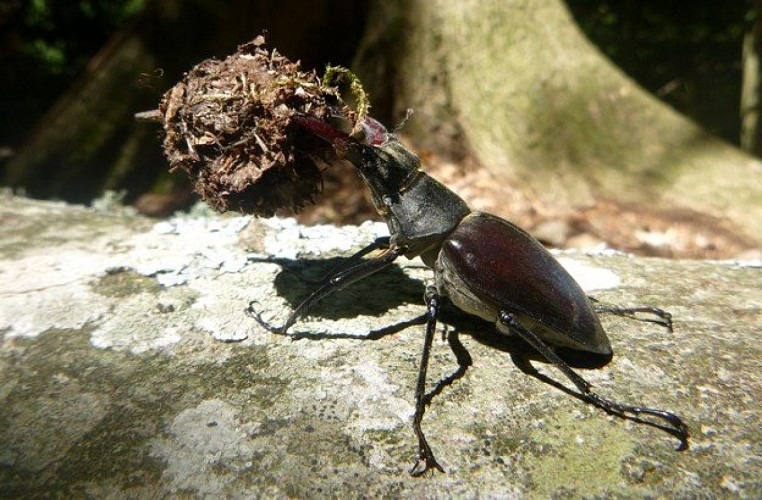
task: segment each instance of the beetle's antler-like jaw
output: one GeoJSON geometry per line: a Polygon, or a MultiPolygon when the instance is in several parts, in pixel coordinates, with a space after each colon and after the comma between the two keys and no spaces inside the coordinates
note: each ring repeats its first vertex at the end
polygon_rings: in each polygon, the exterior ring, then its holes
{"type": "Polygon", "coordinates": [[[337,157],[341,160],[346,160],[358,167],[362,162],[362,156],[363,144],[358,140],[345,132],[330,125],[324,121],[313,116],[300,114],[293,117],[293,121],[320,138],[330,143],[336,152],[337,157]]]}

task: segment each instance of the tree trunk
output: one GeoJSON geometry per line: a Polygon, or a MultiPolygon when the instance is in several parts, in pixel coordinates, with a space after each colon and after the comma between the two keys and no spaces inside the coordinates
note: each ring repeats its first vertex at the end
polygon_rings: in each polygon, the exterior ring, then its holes
{"type": "Polygon", "coordinates": [[[753,10],[755,17],[744,38],[743,47],[743,76],[741,102],[741,148],[748,153],[758,157],[762,157],[762,125],[760,121],[762,113],[762,100],[759,95],[762,90],[762,21],[762,1],[756,0],[753,4],[753,10]]]}
{"type": "MultiPolygon", "coordinates": [[[[402,132],[419,152],[451,158],[459,165],[482,164],[492,177],[482,199],[493,198],[494,211],[525,224],[514,200],[521,199],[524,213],[572,214],[583,206],[586,227],[620,248],[637,249],[638,242],[626,243],[634,230],[689,233],[693,246],[705,246],[701,252],[682,251],[675,255],[728,256],[762,245],[762,164],[709,135],[649,95],[614,67],[580,32],[561,0],[460,0],[371,1],[367,23],[364,3],[322,1],[310,4],[311,17],[295,16],[305,8],[301,0],[257,2],[155,2],[134,30],[119,39],[97,59],[90,74],[51,113],[30,142],[11,163],[3,181],[12,185],[26,185],[35,196],[63,196],[84,186],[85,196],[97,195],[102,188],[144,190],[167,165],[160,157],[156,128],[133,122],[132,113],[155,107],[161,93],[195,63],[212,54],[223,55],[268,27],[270,44],[293,59],[307,60],[306,67],[319,67],[329,54],[355,54],[355,67],[371,94],[374,115],[392,126],[408,107],[417,111],[402,132]],[[142,75],[161,67],[166,78],[154,81],[151,91],[134,90],[142,75]],[[364,29],[364,37],[358,48],[352,39],[364,29]],[[636,224],[621,230],[625,216],[636,224]],[[622,230],[619,240],[611,234],[622,230]]],[[[320,205],[348,206],[345,194],[321,198],[320,205]]],[[[477,209],[481,202],[455,186],[477,209]]]]}
{"type": "Polygon", "coordinates": [[[458,1],[419,0],[407,2],[374,2],[365,39],[357,58],[357,67],[375,103],[385,106],[393,117],[400,117],[404,109],[412,106],[417,112],[403,131],[418,149],[471,158],[490,170],[498,182],[527,193],[541,206],[570,207],[595,204],[605,200],[618,211],[646,210],[670,219],[673,213],[699,227],[711,226],[718,232],[729,231],[753,246],[762,241],[762,164],[709,135],[646,93],[614,66],[580,33],[561,0],[458,1]]]}

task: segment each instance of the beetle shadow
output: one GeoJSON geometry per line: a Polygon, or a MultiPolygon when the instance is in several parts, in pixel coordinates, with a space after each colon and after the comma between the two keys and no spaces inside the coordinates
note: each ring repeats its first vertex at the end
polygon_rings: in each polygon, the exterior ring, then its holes
{"type": "MultiPolygon", "coordinates": [[[[436,382],[432,390],[423,395],[426,406],[446,388],[465,375],[472,362],[471,356],[459,339],[459,333],[468,335],[481,344],[508,354],[515,366],[523,372],[587,404],[592,404],[618,417],[659,429],[682,440],[678,450],[686,449],[687,443],[679,431],[672,427],[627,413],[615,411],[599,406],[579,392],[540,372],[531,363],[536,361],[552,364],[520,337],[503,334],[491,323],[461,311],[444,299],[438,320],[448,326],[447,341],[456,357],[458,366],[452,373],[436,382]]],[[[353,294],[336,293],[321,301],[310,311],[311,315],[333,320],[364,315],[382,316],[391,309],[407,303],[422,303],[422,293],[425,287],[421,280],[410,278],[397,266],[390,267],[352,285],[353,294]]],[[[277,292],[293,308],[297,306],[325,281],[325,277],[340,267],[346,258],[302,259],[297,260],[276,258],[256,259],[260,262],[276,263],[282,268],[273,282],[277,292]]],[[[341,339],[378,340],[411,327],[425,325],[427,317],[424,313],[414,318],[372,330],[365,335],[294,332],[280,334],[295,339],[341,339]]],[[[569,367],[592,369],[604,367],[612,360],[613,354],[603,355],[557,347],[555,351],[569,367]]]]}
{"type": "MultiPolygon", "coordinates": [[[[464,376],[473,362],[470,354],[459,338],[460,333],[466,334],[481,344],[508,354],[516,367],[524,373],[586,404],[591,404],[611,415],[660,430],[680,440],[677,450],[682,451],[688,448],[688,436],[678,429],[655,420],[647,419],[626,411],[620,411],[601,405],[578,391],[551,377],[539,372],[531,362],[538,362],[554,365],[519,337],[506,335],[498,330],[494,324],[469,315],[456,308],[446,300],[440,310],[439,320],[447,326],[447,341],[456,358],[458,366],[453,372],[437,381],[432,389],[424,395],[424,405],[428,406],[445,388],[464,376]]],[[[600,368],[608,364],[613,358],[613,354],[603,355],[556,347],[555,351],[569,367],[592,369],[600,368]]],[[[425,325],[427,318],[425,314],[415,318],[371,332],[367,338],[374,339],[397,332],[414,325],[425,325]]]]}
{"type": "MultiPolygon", "coordinates": [[[[399,266],[393,265],[381,271],[350,285],[345,289],[332,294],[319,301],[309,311],[309,315],[331,320],[346,319],[361,315],[368,316],[381,316],[390,310],[407,303],[423,303],[423,293],[425,289],[423,281],[409,277],[399,266]]],[[[281,268],[274,280],[274,285],[277,295],[285,300],[292,311],[314,291],[325,282],[327,276],[341,267],[348,259],[342,256],[333,258],[309,259],[257,258],[250,261],[278,264],[281,268]]],[[[382,329],[375,337],[384,336],[382,329]]],[[[329,338],[324,335],[319,338],[329,338]]]]}
{"type": "MultiPolygon", "coordinates": [[[[537,361],[550,365],[554,365],[519,337],[506,335],[501,332],[491,323],[468,316],[456,309],[448,309],[443,321],[455,328],[455,335],[462,333],[469,335],[478,342],[489,347],[507,353],[516,367],[524,373],[587,404],[591,404],[611,415],[661,430],[680,440],[677,450],[681,451],[688,448],[687,436],[683,431],[661,422],[640,417],[632,413],[605,407],[589,399],[589,397],[549,376],[539,372],[531,363],[537,361]]],[[[597,369],[607,365],[613,358],[613,354],[603,355],[578,351],[567,348],[554,347],[554,349],[561,359],[573,368],[597,369]]],[[[458,360],[465,359],[463,355],[457,353],[452,347],[458,360]]],[[[435,391],[441,392],[441,388],[437,384],[435,391]]],[[[460,349],[466,350],[464,346],[458,342],[460,349]]],[[[459,370],[468,368],[459,365],[459,370]]],[[[467,354],[469,362],[471,357],[467,354]]]]}
{"type": "MultiPolygon", "coordinates": [[[[518,336],[505,334],[499,331],[494,324],[462,312],[449,302],[445,302],[440,315],[442,322],[455,328],[458,332],[466,334],[487,347],[507,353],[512,357],[522,357],[528,360],[550,364],[548,360],[518,336]]],[[[575,368],[596,369],[606,365],[613,359],[613,354],[604,355],[580,351],[562,347],[553,347],[561,359],[571,367],[575,368]]]]}

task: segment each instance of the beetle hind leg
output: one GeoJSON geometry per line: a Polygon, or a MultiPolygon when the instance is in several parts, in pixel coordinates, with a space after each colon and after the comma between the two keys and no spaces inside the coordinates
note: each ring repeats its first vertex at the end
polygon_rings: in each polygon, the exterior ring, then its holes
{"type": "Polygon", "coordinates": [[[513,314],[502,311],[499,318],[500,322],[507,326],[562,372],[577,388],[580,392],[580,396],[585,400],[609,413],[624,417],[628,414],[632,415],[631,419],[638,422],[656,426],[678,438],[680,443],[677,449],[681,451],[688,448],[689,429],[679,416],[667,411],[623,404],[603,398],[591,390],[591,384],[569,367],[567,363],[563,361],[553,349],[519,321],[513,314]],[[669,428],[638,417],[642,415],[648,415],[660,419],[669,424],[669,428]]]}

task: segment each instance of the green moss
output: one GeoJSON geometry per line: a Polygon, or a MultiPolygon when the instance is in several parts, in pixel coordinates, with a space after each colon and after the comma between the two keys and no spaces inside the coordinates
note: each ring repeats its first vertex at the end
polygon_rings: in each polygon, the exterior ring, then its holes
{"type": "Polygon", "coordinates": [[[357,114],[355,122],[355,129],[368,113],[370,105],[369,98],[364,89],[360,80],[356,75],[346,68],[338,66],[328,66],[324,74],[323,81],[323,85],[327,87],[336,87],[342,95],[342,98],[353,107],[357,114]]]}
{"type": "MultiPolygon", "coordinates": [[[[2,376],[10,388],[0,408],[0,439],[12,443],[14,467],[0,467],[0,482],[3,493],[13,496],[56,492],[62,496],[70,496],[89,484],[100,484],[120,490],[159,482],[166,465],[149,454],[150,442],[158,436],[177,413],[207,399],[220,398],[238,406],[244,419],[261,414],[288,384],[274,377],[266,377],[269,363],[263,349],[233,347],[225,362],[189,363],[162,354],[135,356],[125,352],[94,348],[89,344],[93,327],[80,330],[51,330],[35,338],[14,340],[13,363],[5,363],[2,376]],[[65,421],[79,425],[80,431],[31,436],[16,428],[22,422],[38,422],[41,428],[47,427],[46,421],[55,424],[51,429],[63,428],[65,421]],[[99,418],[67,413],[65,404],[44,405],[45,401],[62,401],[93,401],[93,412],[103,416],[99,418]],[[45,474],[40,474],[36,465],[49,460],[53,464],[45,474]],[[45,414],[49,405],[56,414],[45,414]]],[[[4,358],[11,352],[0,352],[4,358]]]]}
{"type": "Polygon", "coordinates": [[[410,446],[410,441],[406,433],[401,433],[398,431],[377,430],[368,430],[365,432],[368,442],[374,443],[374,446],[391,447],[400,445],[405,446],[410,446]]]}
{"type": "Polygon", "coordinates": [[[621,471],[623,461],[634,452],[634,445],[632,438],[621,425],[613,425],[604,418],[599,417],[580,420],[568,412],[559,412],[552,418],[546,418],[548,425],[533,432],[531,439],[542,448],[542,453],[535,454],[528,462],[535,491],[542,498],[562,491],[576,496],[589,495],[602,495],[612,491],[620,491],[626,480],[621,471]],[[569,440],[569,436],[575,436],[575,440],[569,440]]]}
{"type": "Polygon", "coordinates": [[[92,287],[93,291],[101,295],[114,298],[123,298],[142,293],[157,293],[161,288],[158,282],[153,278],[143,276],[132,270],[126,269],[119,269],[108,273],[93,284],[92,287]]]}

